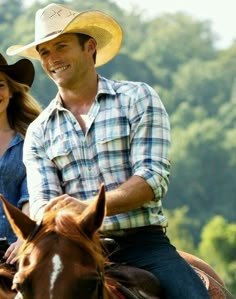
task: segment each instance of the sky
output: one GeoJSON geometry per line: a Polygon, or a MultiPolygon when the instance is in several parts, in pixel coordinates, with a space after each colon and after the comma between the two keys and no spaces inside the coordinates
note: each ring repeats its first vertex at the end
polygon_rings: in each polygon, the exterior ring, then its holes
{"type": "Polygon", "coordinates": [[[142,12],[143,16],[148,18],[158,16],[164,13],[174,13],[180,11],[185,12],[189,14],[198,20],[207,20],[211,22],[211,26],[212,30],[216,33],[219,39],[217,46],[221,48],[226,48],[231,45],[232,41],[236,39],[236,0],[139,0],[111,0],[115,3],[124,9],[128,11],[133,10],[134,8],[138,9],[142,12]]]}

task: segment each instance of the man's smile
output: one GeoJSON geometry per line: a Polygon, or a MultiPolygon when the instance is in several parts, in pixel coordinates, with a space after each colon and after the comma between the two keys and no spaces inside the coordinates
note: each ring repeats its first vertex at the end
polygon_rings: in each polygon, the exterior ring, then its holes
{"type": "Polygon", "coordinates": [[[67,65],[68,66],[64,66],[56,68],[51,70],[52,73],[59,73],[67,69],[69,66],[67,65]]]}

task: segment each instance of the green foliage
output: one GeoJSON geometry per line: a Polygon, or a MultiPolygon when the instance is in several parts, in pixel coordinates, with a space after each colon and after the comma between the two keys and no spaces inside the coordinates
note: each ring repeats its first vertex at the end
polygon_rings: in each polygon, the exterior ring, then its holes
{"type": "Polygon", "coordinates": [[[4,49],[9,45],[12,40],[12,30],[14,27],[14,23],[17,18],[21,15],[23,11],[23,7],[22,2],[21,0],[12,0],[9,4],[9,0],[2,0],[0,6],[0,25],[1,23],[0,30],[0,34],[1,44],[0,51],[4,53],[3,49],[4,49]]]}
{"type": "Polygon", "coordinates": [[[170,218],[170,224],[168,228],[167,229],[167,234],[170,239],[172,243],[178,250],[182,250],[190,253],[195,254],[194,240],[193,237],[189,231],[189,226],[194,226],[193,222],[187,215],[188,208],[186,206],[181,208],[173,210],[165,211],[165,212],[167,216],[169,220],[170,218]]]}
{"type": "MultiPolygon", "coordinates": [[[[170,93],[171,100],[173,104],[172,107],[169,107],[171,112],[175,113],[174,112],[182,102],[188,102],[191,106],[192,109],[199,106],[203,108],[207,111],[207,115],[211,116],[216,114],[219,108],[220,103],[224,101],[226,96],[223,91],[225,90],[221,76],[221,71],[216,61],[208,61],[208,62],[192,59],[191,61],[179,67],[179,69],[173,77],[173,87],[170,93]]],[[[228,98],[230,97],[230,93],[228,91],[228,98]]]]}
{"type": "Polygon", "coordinates": [[[134,55],[141,59],[145,59],[150,66],[155,70],[157,76],[167,88],[171,88],[173,81],[172,76],[178,69],[182,65],[193,59],[199,59],[204,61],[216,57],[216,52],[213,46],[214,36],[210,29],[209,23],[205,22],[197,22],[191,17],[182,13],[177,13],[175,14],[166,14],[158,18],[156,18],[145,24],[145,36],[150,37],[140,44],[139,48],[134,55]]]}
{"type": "Polygon", "coordinates": [[[172,150],[171,154],[172,158],[172,174],[170,188],[165,202],[168,209],[186,205],[189,206],[189,215],[200,220],[200,228],[212,217],[216,214],[222,215],[228,219],[235,220],[234,203],[235,194],[234,191],[234,177],[235,165],[230,162],[235,157],[234,153],[228,150],[227,146],[229,143],[228,135],[222,129],[221,123],[216,119],[200,119],[200,121],[195,121],[190,124],[186,128],[174,127],[172,133],[172,150]],[[222,204],[223,198],[227,198],[227,204],[222,204]]]}
{"type": "Polygon", "coordinates": [[[151,80],[154,84],[155,80],[155,76],[152,72],[152,71],[144,61],[140,60],[134,59],[127,54],[125,54],[121,53],[121,54],[114,58],[110,63],[105,65],[98,68],[98,73],[105,74],[107,77],[117,79],[117,78],[118,77],[114,76],[114,71],[119,73],[123,76],[119,79],[123,79],[135,81],[149,81],[151,80]],[[142,72],[139,72],[141,68],[142,72]]]}
{"type": "Polygon", "coordinates": [[[11,0],[10,6],[8,0],[1,0],[0,6],[1,4],[0,17],[0,22],[1,24],[5,23],[9,24],[15,20],[15,19],[21,15],[23,11],[23,7],[22,2],[21,0],[11,0]]]}
{"type": "Polygon", "coordinates": [[[201,235],[202,239],[199,248],[199,253],[203,259],[207,259],[210,264],[221,274],[221,276],[229,288],[233,293],[236,293],[236,258],[235,254],[236,248],[236,223],[230,223],[225,220],[222,216],[215,216],[204,228],[201,235]]]}

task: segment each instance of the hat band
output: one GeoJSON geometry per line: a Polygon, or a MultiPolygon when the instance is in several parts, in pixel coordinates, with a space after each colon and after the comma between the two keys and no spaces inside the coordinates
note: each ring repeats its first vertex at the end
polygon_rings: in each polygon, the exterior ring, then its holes
{"type": "Polygon", "coordinates": [[[55,31],[43,36],[36,38],[35,39],[36,43],[38,41],[46,38],[52,36],[56,34],[58,34],[62,32],[62,30],[57,30],[59,31],[55,31]]]}

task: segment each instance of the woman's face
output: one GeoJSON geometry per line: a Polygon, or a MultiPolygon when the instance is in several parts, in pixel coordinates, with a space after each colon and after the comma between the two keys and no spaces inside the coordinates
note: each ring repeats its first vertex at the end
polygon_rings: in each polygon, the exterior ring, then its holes
{"type": "Polygon", "coordinates": [[[0,72],[0,114],[5,113],[6,113],[7,107],[8,107],[11,95],[7,81],[5,76],[3,72],[0,72]]]}

